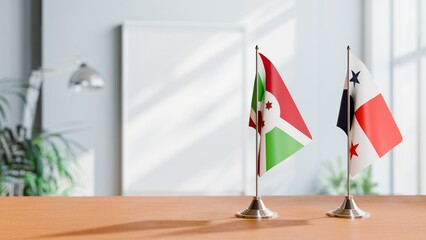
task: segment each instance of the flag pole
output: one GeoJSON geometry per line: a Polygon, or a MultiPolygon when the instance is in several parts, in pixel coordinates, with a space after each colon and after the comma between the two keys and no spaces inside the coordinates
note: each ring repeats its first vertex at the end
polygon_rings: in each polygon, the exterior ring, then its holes
{"type": "Polygon", "coordinates": [[[274,218],[278,216],[278,214],[268,209],[263,202],[259,194],[259,138],[259,134],[258,113],[258,72],[258,50],[259,48],[257,44],[255,47],[256,53],[255,89],[254,91],[256,106],[255,112],[256,116],[255,121],[256,119],[256,145],[255,143],[256,151],[256,157],[255,155],[256,163],[256,168],[255,195],[252,200],[248,208],[244,210],[237,212],[235,216],[241,218],[254,218],[258,219],[267,218],[274,218]]]}
{"type": "Polygon", "coordinates": [[[347,147],[347,195],[349,198],[350,194],[350,131],[351,127],[350,125],[351,111],[350,106],[351,108],[350,101],[350,93],[349,74],[350,70],[349,63],[349,56],[351,48],[348,44],[347,49],[347,78],[348,78],[345,84],[347,84],[347,92],[348,90],[347,99],[347,147]]]}
{"type": "MultiPolygon", "coordinates": [[[[259,143],[258,139],[259,137],[259,133],[258,114],[258,105],[256,104],[256,145],[255,143],[256,151],[256,167],[255,171],[256,175],[255,194],[256,198],[259,198],[259,189],[258,185],[259,179],[259,143]]],[[[258,49],[259,49],[258,45],[255,46],[256,54],[256,64],[255,77],[256,99],[256,103],[258,102],[258,49]]]]}
{"type": "Polygon", "coordinates": [[[350,46],[347,46],[347,79],[345,79],[345,87],[347,90],[347,150],[347,193],[340,207],[331,211],[327,212],[327,215],[332,217],[347,218],[355,219],[356,218],[367,218],[371,215],[369,213],[364,211],[357,206],[353,197],[350,193],[350,156],[351,140],[350,136],[351,122],[351,103],[350,105],[351,95],[349,90],[350,88],[350,81],[349,77],[350,71],[350,50],[351,50],[350,46]]]}

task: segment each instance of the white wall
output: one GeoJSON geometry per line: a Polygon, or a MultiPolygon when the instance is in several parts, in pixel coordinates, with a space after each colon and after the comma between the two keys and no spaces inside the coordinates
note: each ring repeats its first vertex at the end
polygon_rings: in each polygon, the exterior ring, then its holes
{"type": "Polygon", "coordinates": [[[152,1],[130,0],[121,1],[115,0],[80,0],[68,1],[47,0],[43,1],[43,61],[46,66],[60,66],[71,62],[76,56],[80,56],[103,74],[107,82],[105,89],[99,92],[85,92],[78,94],[66,90],[67,82],[66,75],[45,82],[43,100],[43,125],[48,127],[75,120],[83,123],[90,128],[73,136],[78,141],[93,151],[95,158],[95,195],[114,195],[120,193],[120,83],[121,79],[120,58],[120,25],[126,20],[210,22],[228,23],[246,25],[250,33],[251,39],[249,45],[259,44],[264,52],[275,64],[282,74],[312,133],[314,141],[295,156],[279,166],[261,179],[262,194],[312,194],[316,189],[322,161],[333,159],[338,155],[344,156],[345,146],[345,135],[335,126],[345,71],[346,62],[346,47],[349,43],[355,53],[362,54],[362,5],[362,1],[354,0],[347,1],[331,0],[288,0],[276,1],[244,0],[196,1],[187,0],[177,1],[168,0],[152,1]]]}
{"type": "MultiPolygon", "coordinates": [[[[0,0],[0,79],[6,78],[21,79],[28,79],[31,69],[31,23],[30,19],[31,15],[29,0],[0,0]]],[[[22,102],[15,98],[11,98],[12,105],[9,111],[7,125],[13,127],[16,123],[20,123],[22,112],[22,102]]]]}

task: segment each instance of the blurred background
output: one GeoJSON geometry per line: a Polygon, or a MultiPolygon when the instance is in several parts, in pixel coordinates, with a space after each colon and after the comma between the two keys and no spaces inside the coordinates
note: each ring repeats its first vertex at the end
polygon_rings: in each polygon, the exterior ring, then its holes
{"type": "Polygon", "coordinates": [[[213,1],[178,0],[0,0],[0,72],[1,152],[1,195],[253,195],[255,173],[254,130],[248,127],[249,112],[255,69],[255,44],[271,60],[280,72],[312,134],[314,141],[260,178],[260,194],[265,195],[291,195],[340,194],[344,193],[346,136],[336,125],[346,67],[346,46],[350,45],[353,53],[360,57],[371,71],[389,106],[403,135],[403,142],[368,169],[353,179],[353,190],[359,194],[426,194],[426,163],[422,162],[426,153],[426,131],[422,123],[426,117],[426,2],[421,0],[297,0],[219,0],[213,1]],[[87,63],[92,78],[82,84],[82,91],[75,91],[71,79],[84,68],[76,59],[87,63]],[[93,79],[105,81],[96,90],[86,89],[93,79]]]}

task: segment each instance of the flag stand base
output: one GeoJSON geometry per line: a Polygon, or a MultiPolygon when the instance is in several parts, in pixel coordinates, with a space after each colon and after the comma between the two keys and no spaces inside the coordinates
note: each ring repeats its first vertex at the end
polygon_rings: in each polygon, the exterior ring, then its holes
{"type": "Polygon", "coordinates": [[[371,217],[369,213],[362,210],[357,206],[354,200],[352,195],[348,195],[350,196],[345,196],[345,198],[341,206],[338,208],[334,210],[328,212],[327,215],[331,217],[348,218],[354,219],[355,218],[366,218],[371,217]]]}
{"type": "Polygon", "coordinates": [[[258,219],[267,218],[275,218],[279,215],[277,213],[272,211],[267,208],[263,202],[260,197],[253,197],[253,199],[249,207],[246,209],[237,213],[236,212],[236,217],[243,218],[254,218],[258,219]]]}

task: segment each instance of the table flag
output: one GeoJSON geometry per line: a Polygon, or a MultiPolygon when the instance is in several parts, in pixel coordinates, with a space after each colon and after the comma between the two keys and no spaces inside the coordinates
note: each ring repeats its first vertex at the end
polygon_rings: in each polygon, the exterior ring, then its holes
{"type": "Polygon", "coordinates": [[[258,90],[254,87],[249,125],[256,129],[256,120],[259,122],[258,133],[260,136],[259,152],[258,161],[258,175],[260,176],[302,148],[312,140],[311,135],[296,105],[279,73],[270,60],[260,53],[258,55],[258,73],[255,85],[258,80],[258,90]],[[256,92],[258,96],[256,100],[256,92]],[[256,111],[258,115],[256,119],[256,111]]]}
{"type": "Polygon", "coordinates": [[[350,88],[350,131],[349,136],[350,146],[349,150],[350,154],[350,175],[354,176],[375,161],[383,156],[402,141],[402,136],[382,95],[375,84],[372,76],[367,68],[354,54],[350,54],[349,59],[349,71],[346,76],[337,125],[339,127],[347,133],[347,97],[349,84],[353,84],[350,88]]]}

